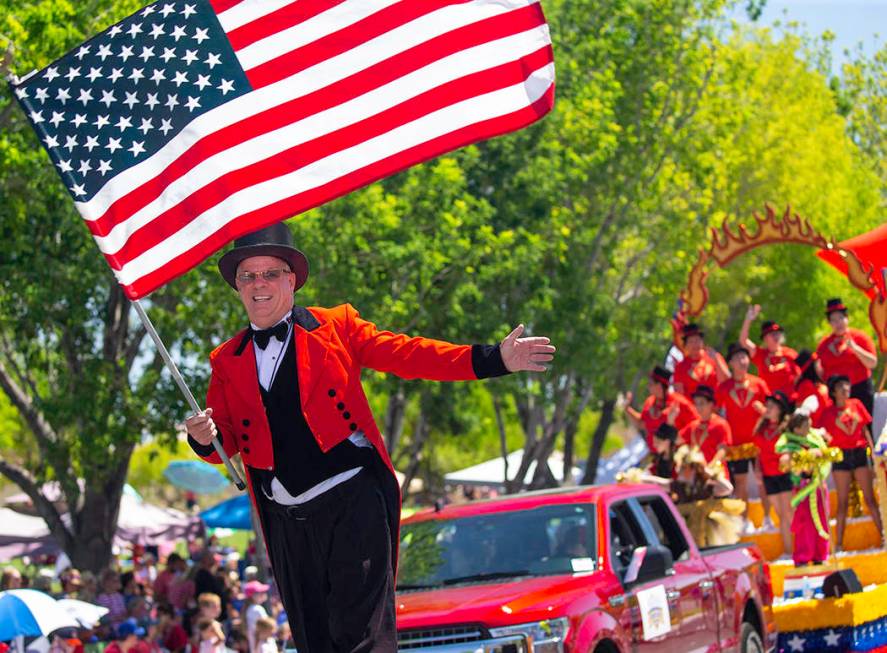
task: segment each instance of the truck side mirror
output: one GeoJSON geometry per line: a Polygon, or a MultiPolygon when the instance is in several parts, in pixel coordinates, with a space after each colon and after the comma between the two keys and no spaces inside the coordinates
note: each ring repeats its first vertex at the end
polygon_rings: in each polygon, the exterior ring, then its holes
{"type": "Polygon", "coordinates": [[[627,568],[624,580],[625,586],[641,584],[663,578],[671,572],[673,567],[673,558],[670,550],[662,546],[650,546],[646,547],[639,547],[633,551],[632,559],[627,568]]]}

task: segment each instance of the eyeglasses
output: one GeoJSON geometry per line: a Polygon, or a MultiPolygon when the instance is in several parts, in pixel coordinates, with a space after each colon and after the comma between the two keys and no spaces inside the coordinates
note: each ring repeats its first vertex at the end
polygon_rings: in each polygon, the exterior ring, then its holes
{"type": "Polygon", "coordinates": [[[276,269],[270,269],[255,273],[251,272],[242,272],[236,275],[236,281],[241,285],[248,285],[254,282],[260,277],[267,282],[277,281],[282,275],[291,273],[291,270],[284,268],[278,268],[276,269]]]}

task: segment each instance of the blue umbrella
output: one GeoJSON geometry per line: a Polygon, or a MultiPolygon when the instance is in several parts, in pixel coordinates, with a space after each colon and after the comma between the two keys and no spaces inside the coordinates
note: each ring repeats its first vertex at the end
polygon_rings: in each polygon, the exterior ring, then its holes
{"type": "Polygon", "coordinates": [[[213,465],[199,460],[187,460],[183,461],[173,461],[168,464],[163,474],[173,485],[196,493],[207,494],[221,491],[228,485],[228,481],[213,465]]]}
{"type": "Polygon", "coordinates": [[[252,525],[250,514],[250,504],[249,495],[241,494],[202,511],[199,515],[208,528],[224,528],[244,530],[252,530],[252,525]]]}
{"type": "Polygon", "coordinates": [[[0,641],[8,641],[18,636],[33,637],[47,635],[60,628],[79,627],[79,622],[52,598],[47,594],[35,590],[22,589],[0,592],[0,641]]]}

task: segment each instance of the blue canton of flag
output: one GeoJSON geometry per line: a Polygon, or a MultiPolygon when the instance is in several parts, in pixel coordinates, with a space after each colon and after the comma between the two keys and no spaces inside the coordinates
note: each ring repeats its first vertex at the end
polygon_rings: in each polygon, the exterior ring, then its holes
{"type": "Polygon", "coordinates": [[[203,0],[191,2],[157,2],[103,32],[44,69],[28,76],[15,86],[15,93],[75,200],[88,200],[101,188],[105,180],[151,156],[186,127],[195,117],[252,90],[211,6],[203,0]]]}

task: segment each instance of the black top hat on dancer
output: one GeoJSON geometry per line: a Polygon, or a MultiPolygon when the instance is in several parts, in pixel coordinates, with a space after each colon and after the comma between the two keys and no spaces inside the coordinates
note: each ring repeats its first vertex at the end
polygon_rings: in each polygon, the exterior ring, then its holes
{"type": "Polygon", "coordinates": [[[777,332],[784,333],[784,329],[777,322],[768,320],[763,322],[761,326],[761,338],[770,333],[775,333],[777,332]]]}
{"type": "Polygon", "coordinates": [[[653,381],[659,383],[667,390],[671,382],[671,372],[667,369],[661,366],[655,366],[651,372],[649,378],[653,381]]]}
{"type": "Polygon", "coordinates": [[[827,300],[825,313],[827,318],[834,312],[843,312],[846,317],[848,310],[841,299],[842,298],[833,298],[827,300]]]}
{"type": "Polygon", "coordinates": [[[685,343],[689,337],[694,336],[698,336],[704,339],[704,332],[698,324],[694,323],[688,323],[682,326],[682,339],[685,343]]]}
{"type": "Polygon", "coordinates": [[[691,396],[694,400],[698,397],[704,398],[710,402],[714,403],[715,399],[715,395],[714,391],[710,386],[704,385],[699,385],[694,391],[691,396]]]}
{"type": "Polygon", "coordinates": [[[284,222],[279,222],[241,237],[234,241],[233,248],[223,255],[218,262],[218,267],[222,276],[231,287],[236,289],[236,273],[238,265],[247,258],[258,256],[269,256],[281,259],[287,263],[290,269],[296,276],[295,290],[301,288],[306,281],[309,273],[309,266],[306,256],[293,246],[292,234],[284,222]]]}
{"type": "Polygon", "coordinates": [[[738,343],[731,343],[728,348],[726,359],[727,362],[730,362],[735,355],[742,353],[749,357],[751,356],[749,350],[744,346],[738,343]]]}

